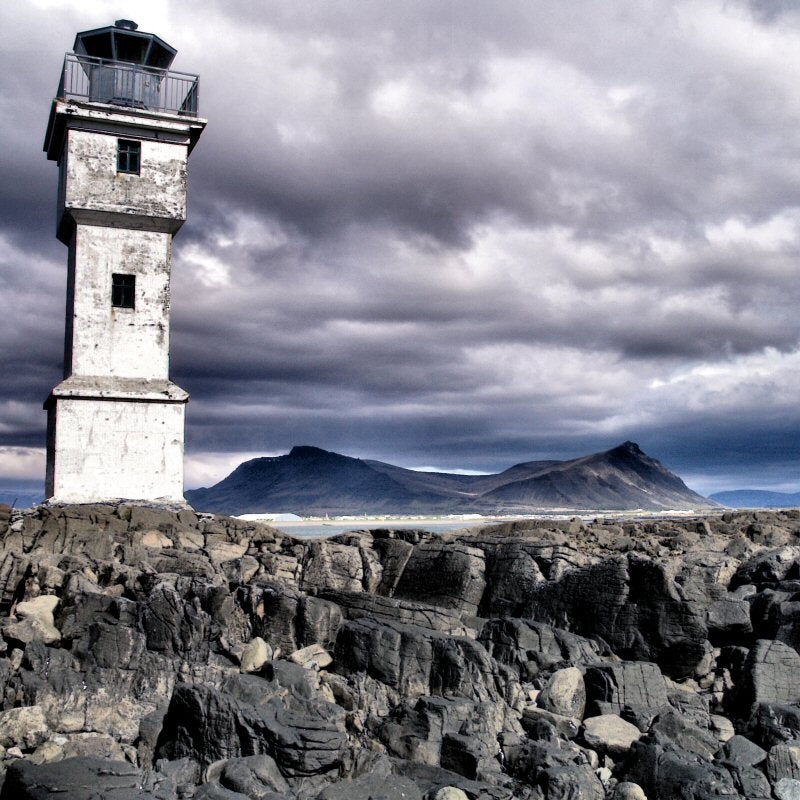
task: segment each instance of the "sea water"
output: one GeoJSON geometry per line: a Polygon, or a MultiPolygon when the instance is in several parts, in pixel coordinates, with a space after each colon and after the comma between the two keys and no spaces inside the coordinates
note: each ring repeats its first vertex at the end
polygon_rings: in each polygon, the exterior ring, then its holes
{"type": "Polygon", "coordinates": [[[433,532],[444,532],[458,530],[493,523],[493,519],[475,520],[437,521],[436,522],[407,520],[368,520],[361,522],[357,520],[344,521],[273,523],[266,523],[286,534],[298,538],[328,538],[348,531],[393,530],[406,529],[421,530],[433,532]]]}

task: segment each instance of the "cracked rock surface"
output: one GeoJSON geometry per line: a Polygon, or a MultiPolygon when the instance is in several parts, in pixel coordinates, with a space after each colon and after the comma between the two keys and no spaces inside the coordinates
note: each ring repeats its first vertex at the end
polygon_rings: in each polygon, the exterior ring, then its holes
{"type": "Polygon", "coordinates": [[[125,504],[40,507],[26,512],[0,507],[0,800],[55,797],[244,800],[492,799],[553,800],[765,798],[795,797],[800,779],[800,511],[752,512],[641,521],[525,520],[437,535],[420,530],[353,531],[327,540],[296,539],[261,523],[125,504]]]}

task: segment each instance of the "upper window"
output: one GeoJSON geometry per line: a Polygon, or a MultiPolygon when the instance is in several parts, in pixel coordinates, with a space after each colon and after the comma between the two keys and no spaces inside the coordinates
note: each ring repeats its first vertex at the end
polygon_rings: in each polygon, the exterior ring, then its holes
{"type": "Polygon", "coordinates": [[[135,275],[112,273],[112,307],[135,309],[135,275]]]}
{"type": "Polygon", "coordinates": [[[129,140],[118,139],[117,164],[117,171],[125,173],[140,174],[141,152],[141,142],[129,140]]]}

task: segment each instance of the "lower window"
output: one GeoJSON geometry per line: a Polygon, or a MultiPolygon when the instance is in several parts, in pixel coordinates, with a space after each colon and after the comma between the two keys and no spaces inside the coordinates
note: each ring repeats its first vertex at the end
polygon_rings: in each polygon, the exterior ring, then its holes
{"type": "Polygon", "coordinates": [[[112,306],[122,308],[135,308],[135,275],[131,274],[112,273],[112,306]]]}

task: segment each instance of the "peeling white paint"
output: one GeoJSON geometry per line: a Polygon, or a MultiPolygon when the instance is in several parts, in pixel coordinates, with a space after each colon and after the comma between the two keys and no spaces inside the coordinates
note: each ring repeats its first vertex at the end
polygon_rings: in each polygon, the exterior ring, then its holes
{"type": "Polygon", "coordinates": [[[126,138],[121,132],[117,135],[81,130],[69,129],[64,157],[67,166],[62,172],[63,187],[63,210],[79,220],[83,212],[95,211],[145,217],[144,225],[153,219],[162,218],[174,227],[184,221],[186,215],[187,145],[140,138],[142,132],[135,138],[141,141],[141,166],[139,175],[116,172],[118,138],[126,138]]]}
{"type": "Polygon", "coordinates": [[[183,503],[184,403],[161,403],[132,400],[56,398],[51,403],[52,428],[54,432],[53,500],[57,502],[82,502],[123,499],[141,499],[183,503]]]}
{"type": "Polygon", "coordinates": [[[205,121],[91,103],[54,101],[46,142],[48,155],[59,160],[58,237],[69,247],[64,372],[65,380],[53,390],[45,405],[48,412],[48,440],[46,494],[52,502],[91,502],[120,499],[183,503],[184,412],[188,394],[169,381],[169,350],[170,282],[172,238],[185,220],[188,151],[205,125],[205,121]],[[141,141],[140,174],[117,172],[118,139],[141,141]],[[112,274],[135,275],[134,308],[112,306],[112,274]]]}
{"type": "Polygon", "coordinates": [[[171,234],[84,225],[77,225],[75,235],[75,289],[68,301],[67,314],[72,316],[72,344],[70,361],[64,365],[68,375],[109,375],[150,379],[167,379],[169,364],[170,262],[171,234]],[[135,308],[115,308],[111,304],[112,273],[134,274],[136,278],[135,308]]]}

